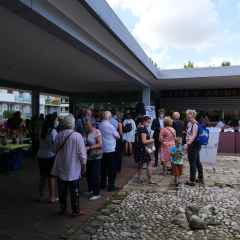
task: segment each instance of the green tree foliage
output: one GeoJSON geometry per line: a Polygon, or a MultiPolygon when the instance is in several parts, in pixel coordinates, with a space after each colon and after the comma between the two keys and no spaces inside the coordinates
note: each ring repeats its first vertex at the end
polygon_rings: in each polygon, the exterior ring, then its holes
{"type": "Polygon", "coordinates": [[[13,114],[17,111],[11,110],[5,110],[3,113],[3,118],[9,118],[13,117],[13,114]]]}
{"type": "Polygon", "coordinates": [[[157,63],[152,60],[150,56],[151,63],[152,62],[157,69],[160,70],[160,67],[158,67],[157,63]]]}
{"type": "Polygon", "coordinates": [[[224,62],[220,64],[223,66],[231,66],[231,62],[229,61],[224,61],[224,62]]]}
{"type": "Polygon", "coordinates": [[[191,62],[190,59],[186,65],[184,62],[184,68],[194,68],[193,62],[191,62]]]}

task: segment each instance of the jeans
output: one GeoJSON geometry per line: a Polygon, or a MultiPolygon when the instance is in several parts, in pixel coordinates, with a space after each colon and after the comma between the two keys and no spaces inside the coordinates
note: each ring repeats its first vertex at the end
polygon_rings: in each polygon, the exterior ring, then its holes
{"type": "Polygon", "coordinates": [[[116,152],[114,151],[115,152],[105,153],[104,152],[101,162],[101,178],[100,187],[102,188],[106,187],[106,179],[108,175],[108,189],[110,190],[115,188],[115,184],[116,174],[116,152]]]}
{"type": "Polygon", "coordinates": [[[88,191],[91,192],[93,191],[93,195],[96,196],[100,195],[100,190],[99,173],[99,168],[101,160],[102,159],[97,159],[93,160],[88,160],[86,166],[86,174],[88,186],[88,191]]]}
{"type": "Polygon", "coordinates": [[[67,200],[68,186],[70,191],[71,197],[71,204],[73,213],[78,213],[80,212],[79,203],[79,187],[80,179],[69,181],[61,180],[58,176],[57,180],[58,184],[58,190],[60,207],[61,211],[65,211],[67,208],[67,200]]]}
{"type": "Polygon", "coordinates": [[[203,179],[203,170],[202,165],[200,161],[200,157],[199,152],[201,150],[201,146],[194,143],[190,145],[189,144],[188,151],[188,158],[190,166],[190,180],[191,182],[195,182],[196,178],[196,168],[198,171],[198,177],[199,179],[203,179]]]}
{"type": "Polygon", "coordinates": [[[116,141],[116,171],[120,172],[121,171],[122,161],[121,147],[122,143],[122,137],[121,135],[119,140],[118,138],[116,141]]]}
{"type": "Polygon", "coordinates": [[[154,144],[156,149],[154,153],[155,159],[155,165],[159,164],[158,163],[158,154],[160,145],[160,141],[159,143],[158,139],[154,139],[154,144]]]}

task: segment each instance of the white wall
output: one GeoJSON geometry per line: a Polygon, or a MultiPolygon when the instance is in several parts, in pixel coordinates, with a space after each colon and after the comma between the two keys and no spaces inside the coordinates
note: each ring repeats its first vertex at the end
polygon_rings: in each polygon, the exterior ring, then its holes
{"type": "Polygon", "coordinates": [[[14,94],[0,93],[0,100],[3,102],[15,102],[15,95],[14,94]]]}

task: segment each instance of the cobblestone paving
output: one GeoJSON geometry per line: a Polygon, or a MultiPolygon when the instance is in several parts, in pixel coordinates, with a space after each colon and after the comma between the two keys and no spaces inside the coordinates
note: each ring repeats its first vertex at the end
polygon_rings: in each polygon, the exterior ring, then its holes
{"type": "MultiPolygon", "coordinates": [[[[98,213],[90,219],[75,233],[69,238],[74,240],[105,239],[170,239],[201,240],[214,239],[218,240],[229,239],[240,239],[240,212],[239,208],[240,180],[240,157],[236,156],[218,155],[216,164],[203,163],[205,184],[199,184],[195,187],[185,187],[183,183],[189,179],[189,164],[185,157],[184,162],[184,173],[180,180],[181,186],[180,190],[176,191],[173,181],[174,176],[169,173],[165,176],[162,175],[162,166],[153,167],[153,173],[152,178],[160,183],[157,185],[153,185],[146,183],[139,184],[137,174],[125,185],[121,191],[114,195],[105,205],[100,208],[98,213]],[[218,215],[218,219],[222,225],[214,227],[209,226],[207,230],[194,231],[183,229],[172,223],[174,216],[176,216],[176,205],[186,208],[187,204],[191,202],[198,203],[200,208],[210,204],[217,207],[218,215]],[[198,200],[201,195],[201,201],[198,200]],[[230,200],[235,199],[235,202],[230,200]],[[160,216],[164,218],[164,221],[160,216]]],[[[145,170],[142,177],[147,178],[145,170]]]]}

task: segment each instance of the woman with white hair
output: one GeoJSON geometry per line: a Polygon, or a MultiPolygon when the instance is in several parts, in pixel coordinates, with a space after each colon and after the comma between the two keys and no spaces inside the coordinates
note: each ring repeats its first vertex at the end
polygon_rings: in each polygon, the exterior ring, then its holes
{"type": "Polygon", "coordinates": [[[62,125],[64,129],[58,133],[53,144],[51,148],[52,151],[55,155],[55,159],[51,173],[52,176],[57,176],[59,200],[61,212],[62,216],[63,215],[70,210],[67,207],[67,200],[68,186],[70,191],[71,196],[72,216],[75,217],[80,216],[85,214],[85,212],[80,210],[79,205],[79,184],[82,170],[83,175],[86,171],[86,165],[87,157],[85,145],[82,137],[80,133],[74,132],[75,122],[75,118],[70,114],[63,118],[62,125]]]}
{"type": "Polygon", "coordinates": [[[102,156],[103,155],[90,156],[90,151],[102,148],[102,141],[101,132],[97,129],[94,128],[96,124],[96,120],[95,119],[90,117],[86,117],[85,120],[85,125],[89,132],[85,132],[83,136],[84,142],[86,146],[87,152],[88,150],[87,162],[87,166],[86,172],[88,187],[88,192],[84,192],[83,195],[88,195],[93,194],[93,197],[90,198],[91,201],[96,200],[100,198],[100,191],[99,172],[99,168],[102,156]]]}

